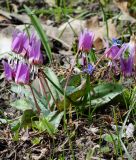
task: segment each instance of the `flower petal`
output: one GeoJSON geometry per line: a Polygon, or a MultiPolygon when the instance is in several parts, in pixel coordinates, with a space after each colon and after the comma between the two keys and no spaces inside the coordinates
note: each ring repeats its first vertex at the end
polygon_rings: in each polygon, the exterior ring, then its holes
{"type": "Polygon", "coordinates": [[[13,80],[12,79],[12,70],[9,64],[5,61],[2,62],[4,67],[5,78],[9,81],[13,80]]]}
{"type": "Polygon", "coordinates": [[[94,33],[89,31],[86,29],[80,34],[79,39],[78,49],[85,52],[89,52],[90,48],[91,49],[93,42],[94,37],[94,33]]]}
{"type": "Polygon", "coordinates": [[[17,69],[16,75],[15,78],[15,82],[19,84],[28,84],[29,82],[29,78],[30,74],[28,65],[21,63],[19,63],[17,69]]]}

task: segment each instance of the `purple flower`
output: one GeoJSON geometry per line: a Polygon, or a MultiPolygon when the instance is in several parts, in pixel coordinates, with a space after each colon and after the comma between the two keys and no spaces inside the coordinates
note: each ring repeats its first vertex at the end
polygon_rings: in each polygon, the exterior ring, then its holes
{"type": "Polygon", "coordinates": [[[27,64],[19,63],[17,67],[17,69],[15,77],[15,82],[19,84],[28,84],[29,82],[29,78],[30,74],[28,65],[27,64]]]}
{"type": "Polygon", "coordinates": [[[13,77],[12,78],[12,73],[13,73],[11,68],[9,64],[5,61],[1,62],[3,63],[5,76],[6,80],[11,81],[13,77]]]}
{"type": "Polygon", "coordinates": [[[117,58],[119,57],[120,59],[121,69],[123,73],[124,76],[130,76],[132,74],[133,66],[135,62],[134,59],[135,61],[136,51],[136,40],[134,36],[132,36],[130,42],[128,43],[123,44],[116,57],[114,58],[118,57],[117,58]]]}
{"type": "Polygon", "coordinates": [[[83,70],[83,72],[88,74],[91,75],[94,70],[94,69],[93,65],[89,63],[87,68],[83,70]]]}
{"type": "Polygon", "coordinates": [[[12,51],[18,54],[20,54],[24,56],[26,55],[27,51],[26,49],[28,45],[28,39],[27,35],[23,32],[16,32],[13,34],[13,38],[11,47],[12,51]]]}
{"type": "Polygon", "coordinates": [[[32,44],[29,49],[29,62],[33,64],[42,64],[43,62],[43,56],[42,56],[40,48],[41,48],[41,41],[39,40],[36,40],[32,41],[32,44]]]}
{"type": "Polygon", "coordinates": [[[120,49],[117,45],[115,45],[111,46],[111,47],[106,49],[105,53],[104,53],[106,57],[113,60],[113,58],[114,60],[117,55],[120,49]]]}
{"type": "Polygon", "coordinates": [[[121,70],[124,76],[126,77],[127,76],[131,76],[133,67],[133,58],[131,55],[128,59],[124,59],[121,55],[120,62],[121,66],[121,70]]]}
{"type": "Polygon", "coordinates": [[[92,46],[94,37],[94,33],[91,32],[86,29],[80,34],[79,39],[78,50],[86,52],[89,52],[92,46]]]}
{"type": "Polygon", "coordinates": [[[121,41],[115,38],[112,38],[112,44],[115,45],[119,45],[120,46],[121,45],[121,41]]]}

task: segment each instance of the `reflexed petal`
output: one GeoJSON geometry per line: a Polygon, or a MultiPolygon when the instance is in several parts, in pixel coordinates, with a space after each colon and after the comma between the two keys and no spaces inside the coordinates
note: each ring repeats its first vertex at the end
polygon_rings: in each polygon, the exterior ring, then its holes
{"type": "Polygon", "coordinates": [[[115,59],[119,59],[121,55],[125,53],[125,52],[128,48],[129,47],[129,43],[126,43],[122,45],[122,46],[115,57],[113,58],[115,59]]]}
{"type": "Polygon", "coordinates": [[[42,64],[43,62],[43,57],[40,50],[41,46],[41,42],[42,41],[38,40],[34,43],[33,43],[29,50],[29,62],[33,64],[42,64]]]}
{"type": "MultiPolygon", "coordinates": [[[[104,53],[106,57],[111,59],[115,59],[115,58],[117,55],[120,49],[118,46],[114,46],[114,45],[110,48],[106,49],[105,53],[104,53]]],[[[117,58],[118,58],[118,57],[117,56],[117,58]]]]}
{"type": "Polygon", "coordinates": [[[132,74],[133,64],[133,58],[131,55],[128,59],[124,59],[121,55],[120,62],[121,66],[121,70],[124,76],[130,76],[132,74]]]}
{"type": "Polygon", "coordinates": [[[86,29],[87,30],[85,30],[80,34],[79,39],[78,49],[84,51],[85,52],[89,52],[89,51],[91,48],[93,43],[94,35],[94,34],[86,29]]]}
{"type": "Polygon", "coordinates": [[[10,66],[7,62],[4,61],[2,62],[4,67],[5,78],[9,81],[13,80],[12,79],[12,70],[10,66]]]}
{"type": "MultiPolygon", "coordinates": [[[[12,46],[11,44],[12,51],[18,54],[22,54],[24,56],[26,53],[26,49],[25,51],[24,45],[27,45],[25,44],[27,40],[28,41],[27,35],[23,32],[18,32],[20,33],[16,33],[13,35],[12,46]]],[[[27,43],[28,45],[28,42],[27,43]]]]}
{"type": "Polygon", "coordinates": [[[28,65],[21,63],[18,64],[16,75],[15,78],[15,82],[21,84],[28,84],[29,82],[29,75],[30,77],[29,69],[28,65]]]}

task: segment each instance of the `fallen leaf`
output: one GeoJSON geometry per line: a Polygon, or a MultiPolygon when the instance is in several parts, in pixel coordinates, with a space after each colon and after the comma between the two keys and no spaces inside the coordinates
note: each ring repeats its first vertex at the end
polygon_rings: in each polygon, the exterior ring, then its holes
{"type": "Polygon", "coordinates": [[[127,21],[125,20],[130,21],[133,23],[135,23],[136,22],[135,15],[136,14],[130,14],[128,6],[129,6],[129,1],[119,0],[114,0],[114,4],[121,10],[122,14],[122,15],[117,18],[120,20],[124,20],[127,21]]]}
{"type": "Polygon", "coordinates": [[[69,21],[63,24],[58,28],[59,33],[58,37],[59,35],[59,38],[69,45],[72,46],[72,44],[74,41],[74,37],[79,35],[81,31],[85,28],[85,22],[84,20],[74,19],[70,18],[72,19],[69,19],[69,21]]]}
{"type": "Polygon", "coordinates": [[[131,122],[126,128],[126,134],[127,138],[133,137],[134,131],[134,126],[131,122]]]}
{"type": "MultiPolygon", "coordinates": [[[[106,47],[107,45],[106,41],[105,39],[107,35],[106,25],[103,21],[100,25],[99,21],[98,16],[93,16],[95,17],[92,17],[88,20],[86,22],[86,29],[87,27],[90,31],[94,32],[95,35],[94,40],[94,46],[96,50],[100,50],[106,47]]],[[[118,35],[115,24],[112,21],[112,19],[110,19],[107,21],[108,25],[108,34],[110,39],[115,38],[119,37],[118,36],[118,35]]]]}

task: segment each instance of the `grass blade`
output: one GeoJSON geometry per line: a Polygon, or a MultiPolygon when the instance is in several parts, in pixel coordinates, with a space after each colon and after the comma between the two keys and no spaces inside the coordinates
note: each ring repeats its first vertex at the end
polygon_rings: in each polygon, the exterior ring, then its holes
{"type": "Polygon", "coordinates": [[[37,32],[39,36],[40,37],[45,50],[46,50],[47,55],[50,61],[51,64],[52,56],[51,49],[47,38],[46,33],[45,33],[39,20],[36,15],[32,13],[30,9],[26,6],[24,4],[24,7],[27,13],[31,19],[31,21],[37,32]]]}

